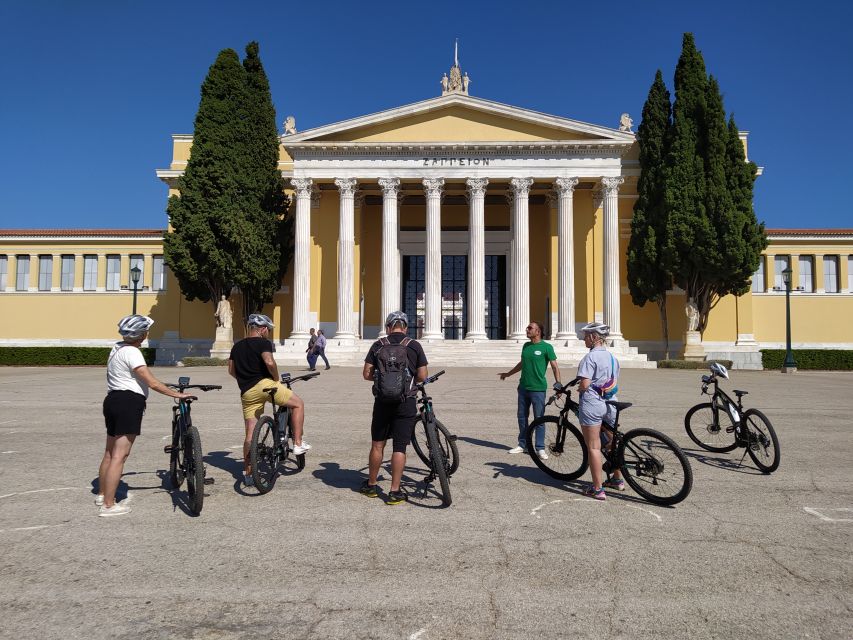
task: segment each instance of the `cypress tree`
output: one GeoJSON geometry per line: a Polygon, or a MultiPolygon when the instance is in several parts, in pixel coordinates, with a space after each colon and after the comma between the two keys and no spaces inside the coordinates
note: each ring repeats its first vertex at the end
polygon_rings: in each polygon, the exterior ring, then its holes
{"type": "Polygon", "coordinates": [[[647,302],[654,302],[658,307],[664,344],[665,359],[669,358],[668,324],[666,309],[666,293],[671,285],[672,279],[662,260],[667,227],[666,210],[664,204],[664,163],[667,153],[667,140],[671,123],[671,111],[670,96],[662,77],[662,72],[658,70],[643,108],[641,123],[638,128],[639,160],[641,171],[637,186],[638,196],[632,219],[627,259],[627,276],[629,289],[634,303],[642,308],[647,302]]]}

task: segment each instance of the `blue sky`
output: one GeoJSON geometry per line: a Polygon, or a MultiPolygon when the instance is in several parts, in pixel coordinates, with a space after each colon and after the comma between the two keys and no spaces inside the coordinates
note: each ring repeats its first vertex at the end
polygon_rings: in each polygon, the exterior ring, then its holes
{"type": "Polygon", "coordinates": [[[460,38],[460,63],[471,78],[471,95],[602,125],[617,126],[620,113],[629,112],[637,123],[656,68],[660,68],[670,89],[684,31],[693,31],[709,72],[719,78],[727,112],[733,112],[740,128],[750,131],[750,157],[766,170],[756,185],[756,212],[769,228],[853,227],[847,141],[850,127],[853,7],[847,2],[609,2],[251,2],[27,0],[0,4],[0,228],[164,228],[167,187],[154,176],[155,169],[169,166],[172,133],[191,133],[202,81],[220,49],[231,47],[243,55],[247,42],[258,40],[280,122],[293,113],[300,130],[433,97],[440,93],[439,79],[452,63],[453,38],[460,38]]]}

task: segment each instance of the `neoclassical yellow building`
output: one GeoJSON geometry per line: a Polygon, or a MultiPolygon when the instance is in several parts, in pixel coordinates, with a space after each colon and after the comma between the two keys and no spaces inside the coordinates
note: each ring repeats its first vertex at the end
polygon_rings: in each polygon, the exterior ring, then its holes
{"type": "MultiPolygon", "coordinates": [[[[281,140],[280,167],[292,190],[296,234],[294,260],[268,312],[273,317],[280,361],[302,360],[309,327],[325,328],[332,358],[357,364],[389,311],[402,307],[412,319],[412,334],[424,341],[428,354],[435,362],[506,365],[514,360],[529,319],[543,322],[561,360],[575,362],[585,352],[576,328],[593,318],[612,325],[615,350],[624,366],[654,366],[662,347],[657,309],[634,307],[627,289],[625,258],[639,172],[637,143],[627,116],[613,129],[468,96],[466,77],[455,64],[436,98],[303,131],[288,117],[281,140]]],[[[116,319],[130,311],[132,296],[131,267],[141,267],[137,309],[156,321],[150,340],[162,362],[173,362],[187,353],[208,354],[214,339],[213,305],[185,302],[162,259],[162,230],[0,230],[0,344],[105,344],[114,338],[116,319]],[[50,317],[65,317],[59,336],[50,317]]],[[[770,243],[749,294],[723,299],[712,312],[702,345],[708,355],[733,359],[740,367],[759,368],[759,347],[778,347],[785,342],[784,294],[781,290],[781,270],[790,264],[798,291],[791,302],[795,346],[852,348],[853,229],[843,230],[770,230],[770,243]],[[820,335],[802,329],[813,316],[825,319],[820,335]]],[[[174,135],[172,164],[156,173],[173,194],[191,153],[192,135],[174,135]]],[[[669,297],[670,336],[677,351],[686,326],[683,292],[673,291],[669,297]]]]}

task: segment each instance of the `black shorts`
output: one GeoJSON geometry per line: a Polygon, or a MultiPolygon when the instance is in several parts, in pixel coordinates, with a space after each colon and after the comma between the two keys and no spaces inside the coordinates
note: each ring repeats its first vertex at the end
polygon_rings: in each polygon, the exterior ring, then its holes
{"type": "Polygon", "coordinates": [[[405,453],[407,446],[412,438],[417,417],[417,410],[414,398],[402,404],[386,404],[378,402],[374,403],[371,431],[372,441],[385,441],[393,438],[393,451],[405,453]]]}
{"type": "Polygon", "coordinates": [[[110,391],[103,402],[103,411],[107,433],[111,437],[126,435],[139,435],[141,431],[141,424],[146,405],[146,399],[143,395],[127,390],[110,391]]]}

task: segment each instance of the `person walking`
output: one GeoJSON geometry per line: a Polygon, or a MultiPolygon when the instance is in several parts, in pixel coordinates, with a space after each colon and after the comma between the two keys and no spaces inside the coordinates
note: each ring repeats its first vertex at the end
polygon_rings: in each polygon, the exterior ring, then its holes
{"type": "MultiPolygon", "coordinates": [[[[534,419],[544,415],[545,395],[547,388],[546,370],[549,362],[555,379],[555,388],[560,385],[561,378],[556,356],[551,344],[543,340],[544,328],[538,321],[531,321],[526,328],[527,341],[522,348],[521,361],[510,371],[498,374],[503,381],[521,370],[521,377],[517,388],[518,398],[518,407],[517,416],[519,432],[517,446],[507,452],[513,454],[525,452],[528,445],[526,438],[530,409],[533,408],[534,419]]],[[[547,459],[548,456],[544,448],[544,428],[537,429],[535,447],[541,459],[547,459]]]]}
{"type": "Polygon", "coordinates": [[[277,387],[274,397],[276,405],[289,407],[293,427],[294,455],[305,454],[312,446],[303,440],[304,414],[304,401],[280,381],[277,365],[272,355],[275,348],[269,337],[270,331],[274,326],[269,317],[262,314],[251,314],[248,319],[248,336],[233,345],[228,362],[228,372],[237,382],[239,388],[245,426],[243,483],[247,486],[253,486],[250,462],[250,448],[255,427],[269,398],[269,394],[264,392],[264,388],[277,387]]]}
{"type": "Polygon", "coordinates": [[[412,438],[417,417],[416,399],[412,392],[414,382],[421,382],[428,377],[427,360],[421,344],[407,336],[408,318],[402,311],[394,311],[387,316],[385,323],[387,336],[375,341],[364,359],[363,378],[373,383],[374,402],[371,429],[372,442],[369,454],[369,467],[368,478],[361,484],[360,491],[363,495],[373,498],[379,496],[378,475],[384,456],[384,451],[388,438],[393,439],[393,451],[391,459],[391,485],[386,504],[391,505],[401,504],[407,500],[407,496],[400,486],[406,459],[406,448],[412,438]]]}
{"type": "Polygon", "coordinates": [[[107,434],[105,450],[99,467],[98,493],[94,503],[100,507],[98,516],[107,517],[129,514],[132,510],[128,503],[130,494],[122,501],[117,503],[115,497],[125,464],[136,438],[141,432],[141,424],[146,405],[149,389],[173,398],[186,399],[192,395],[173,390],[155,378],[148,368],[140,348],[154,322],[150,317],[134,314],[121,319],[118,324],[118,330],[123,340],[115,344],[109,354],[106,373],[108,392],[103,402],[103,412],[107,434]]]}
{"type": "Polygon", "coordinates": [[[307,356],[306,356],[309,368],[309,371],[314,371],[316,367],[317,356],[315,352],[315,345],[317,340],[317,336],[313,327],[310,330],[310,335],[306,352],[307,356]]]}
{"type": "Polygon", "coordinates": [[[323,329],[318,329],[316,341],[314,345],[314,350],[315,356],[314,361],[316,365],[317,358],[322,358],[325,364],[325,369],[328,370],[331,368],[328,360],[325,355],[325,350],[327,342],[323,329]]]}

